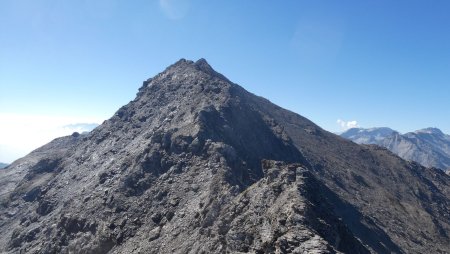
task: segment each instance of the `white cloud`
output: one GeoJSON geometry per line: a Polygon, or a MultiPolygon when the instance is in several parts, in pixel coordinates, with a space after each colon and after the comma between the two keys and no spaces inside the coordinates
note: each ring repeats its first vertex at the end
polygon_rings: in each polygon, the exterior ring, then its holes
{"type": "Polygon", "coordinates": [[[76,131],[79,132],[88,131],[92,128],[91,123],[101,123],[102,119],[75,117],[69,117],[34,115],[25,115],[5,113],[0,113],[0,162],[4,162],[9,163],[18,158],[22,157],[37,148],[49,142],[55,138],[71,134],[76,131]],[[90,123],[88,124],[79,124],[81,123],[90,123]]]}
{"type": "Polygon", "coordinates": [[[353,128],[355,128],[359,127],[358,122],[354,120],[352,121],[345,121],[343,120],[339,119],[338,118],[337,123],[340,127],[341,129],[345,131],[346,130],[353,128]]]}

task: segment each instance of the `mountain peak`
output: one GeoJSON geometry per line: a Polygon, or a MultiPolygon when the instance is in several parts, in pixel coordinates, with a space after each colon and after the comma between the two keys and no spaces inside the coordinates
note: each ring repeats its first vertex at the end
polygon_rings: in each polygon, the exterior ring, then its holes
{"type": "Polygon", "coordinates": [[[145,81],[136,98],[118,110],[115,115],[88,134],[57,139],[0,171],[0,232],[0,253],[7,253],[181,253],[268,253],[425,253],[450,253],[449,241],[450,223],[448,216],[450,177],[405,161],[383,149],[353,144],[324,131],[304,117],[279,107],[231,82],[213,69],[204,59],[193,61],[181,59],[160,73],[145,81]]]}
{"type": "Polygon", "coordinates": [[[210,74],[215,74],[217,73],[209,64],[204,58],[201,58],[194,62],[194,61],[182,58],[176,62],[168,67],[163,73],[170,70],[178,72],[183,70],[188,69],[191,71],[194,69],[195,70],[201,71],[210,74]]]}
{"type": "Polygon", "coordinates": [[[428,127],[430,128],[426,128],[415,131],[416,135],[417,134],[421,133],[426,134],[443,135],[443,133],[440,129],[433,127],[428,127]]]}
{"type": "Polygon", "coordinates": [[[206,60],[207,59],[202,58],[198,59],[195,63],[195,65],[199,66],[200,67],[212,68],[206,60]]]}
{"type": "Polygon", "coordinates": [[[340,135],[359,144],[375,144],[386,148],[403,158],[407,160],[415,161],[427,167],[433,167],[445,170],[450,166],[450,149],[448,149],[450,142],[450,137],[437,128],[426,128],[415,131],[402,134],[389,128],[382,128],[361,129],[361,128],[350,129],[340,135]]]}
{"type": "Polygon", "coordinates": [[[143,86],[139,90],[138,97],[142,96],[149,87],[151,91],[163,86],[171,86],[173,91],[185,86],[192,87],[201,87],[200,91],[208,91],[211,89],[218,91],[225,86],[234,84],[223,75],[214,70],[204,58],[200,58],[196,62],[182,58],[165,69],[165,70],[154,77],[148,79],[143,82],[143,86]],[[208,86],[209,88],[205,90],[205,86],[208,86]],[[216,81],[211,82],[212,78],[216,81]],[[216,88],[211,88],[213,85],[216,88]]]}

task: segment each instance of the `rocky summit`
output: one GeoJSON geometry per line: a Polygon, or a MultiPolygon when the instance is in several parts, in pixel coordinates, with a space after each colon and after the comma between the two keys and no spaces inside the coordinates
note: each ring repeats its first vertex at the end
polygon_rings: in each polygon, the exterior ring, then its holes
{"type": "Polygon", "coordinates": [[[204,59],[193,62],[182,59],[151,79],[146,80],[133,101],[119,109],[114,116],[89,133],[59,138],[16,161],[0,172],[0,252],[5,253],[450,253],[450,177],[439,170],[425,168],[417,163],[407,162],[379,146],[361,146],[322,129],[302,116],[281,108],[263,98],[253,95],[215,71],[204,59]]]}

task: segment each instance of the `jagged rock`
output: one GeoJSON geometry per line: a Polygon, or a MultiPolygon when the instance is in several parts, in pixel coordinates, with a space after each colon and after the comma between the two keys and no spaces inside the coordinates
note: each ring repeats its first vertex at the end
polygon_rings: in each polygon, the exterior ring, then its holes
{"type": "Polygon", "coordinates": [[[416,163],[407,162],[380,147],[363,147],[324,131],[305,118],[276,106],[264,99],[253,95],[216,72],[203,60],[195,62],[182,59],[153,78],[146,80],[133,101],[119,109],[114,116],[89,133],[56,139],[0,171],[0,252],[5,253],[310,253],[448,253],[450,224],[450,177],[440,171],[424,168],[416,163]]]}
{"type": "Polygon", "coordinates": [[[156,239],[160,236],[161,229],[160,227],[156,227],[148,233],[148,240],[151,241],[155,240],[156,239]]]}

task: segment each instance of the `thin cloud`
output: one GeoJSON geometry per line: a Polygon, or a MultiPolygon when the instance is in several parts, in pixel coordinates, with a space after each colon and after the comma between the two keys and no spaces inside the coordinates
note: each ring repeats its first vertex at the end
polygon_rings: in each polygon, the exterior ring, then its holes
{"type": "Polygon", "coordinates": [[[184,18],[187,14],[189,10],[190,6],[190,1],[188,0],[159,0],[159,5],[163,13],[170,19],[174,20],[178,20],[184,18]]]}
{"type": "Polygon", "coordinates": [[[95,124],[102,122],[102,119],[71,117],[48,116],[36,115],[27,115],[0,113],[0,161],[9,163],[18,158],[22,157],[37,148],[49,142],[55,138],[72,134],[74,132],[79,132],[90,131],[95,124]]]}
{"type": "Polygon", "coordinates": [[[341,50],[345,33],[342,18],[333,15],[323,14],[317,14],[315,15],[309,15],[302,17],[294,32],[290,41],[290,45],[293,51],[301,60],[310,64],[326,64],[335,61],[336,58],[341,50]]]}
{"type": "Polygon", "coordinates": [[[100,124],[94,123],[77,123],[73,124],[70,124],[62,126],[63,129],[67,132],[80,132],[78,133],[88,132],[92,130],[98,126],[100,124]]]}
{"type": "Polygon", "coordinates": [[[338,118],[337,123],[340,127],[341,129],[345,131],[346,130],[353,128],[358,128],[359,126],[357,121],[355,120],[349,121],[345,121],[341,119],[339,119],[338,118]]]}

